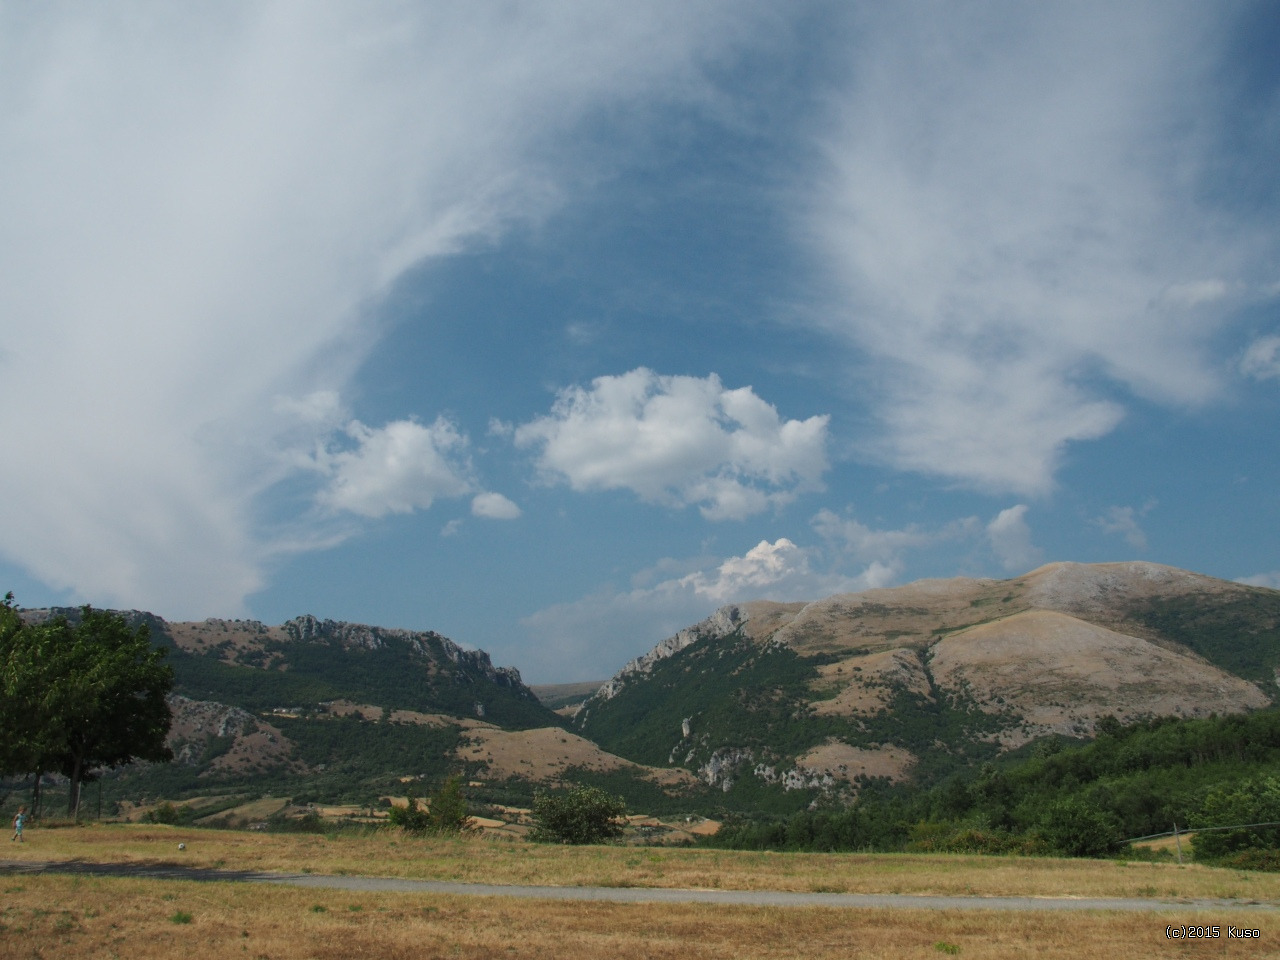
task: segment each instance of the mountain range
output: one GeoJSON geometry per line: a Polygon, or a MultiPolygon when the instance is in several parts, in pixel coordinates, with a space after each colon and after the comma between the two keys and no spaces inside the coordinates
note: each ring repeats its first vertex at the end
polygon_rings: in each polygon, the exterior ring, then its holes
{"type": "MultiPolygon", "coordinates": [[[[122,800],[251,788],[327,800],[374,797],[402,778],[436,779],[461,770],[480,801],[525,803],[536,787],[574,781],[604,786],[651,810],[796,810],[822,797],[847,799],[869,780],[929,782],[958,769],[1033,748],[1038,742],[1089,738],[1102,718],[1191,717],[1258,710],[1273,703],[1280,666],[1280,591],[1245,586],[1153,563],[1049,564],[1018,578],[929,580],[802,603],[753,602],[726,606],[624,666],[579,706],[553,712],[509,669],[432,631],[408,631],[300,617],[275,627],[243,619],[172,623],[139,611],[127,616],[147,625],[175,668],[173,765],[129,767],[106,778],[111,795],[122,800]]],[[[23,611],[32,619],[76,610],[23,611]]]]}

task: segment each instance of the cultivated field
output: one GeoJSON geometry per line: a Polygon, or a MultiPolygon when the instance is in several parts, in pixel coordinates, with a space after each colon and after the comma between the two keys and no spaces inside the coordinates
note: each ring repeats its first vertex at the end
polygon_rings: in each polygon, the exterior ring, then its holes
{"type": "MultiPolygon", "coordinates": [[[[1175,956],[1254,957],[1280,953],[1280,911],[1177,909],[1152,914],[881,910],[564,902],[410,893],[371,893],[153,879],[21,875],[0,873],[0,958],[231,956],[286,959],[350,957],[662,957],[805,958],[973,956],[1094,958],[1175,956]],[[1167,941],[1167,924],[1220,924],[1222,937],[1203,941],[1167,941]],[[1260,940],[1227,940],[1227,925],[1260,929],[1260,940]]],[[[9,844],[6,859],[106,862],[508,883],[931,894],[1192,898],[1280,901],[1280,877],[1179,865],[937,856],[766,854],[655,848],[562,848],[488,839],[412,840],[385,831],[368,835],[294,836],[117,825],[32,831],[25,845],[9,844]]]]}

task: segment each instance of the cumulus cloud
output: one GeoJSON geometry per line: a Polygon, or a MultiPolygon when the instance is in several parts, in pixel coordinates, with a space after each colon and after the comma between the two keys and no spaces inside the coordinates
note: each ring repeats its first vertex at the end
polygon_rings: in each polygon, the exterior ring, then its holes
{"type": "Polygon", "coordinates": [[[1031,529],[1025,518],[1029,508],[1024,504],[1019,504],[1001,511],[987,526],[986,531],[991,548],[1004,568],[1011,572],[1024,572],[1037,566],[1042,558],[1042,551],[1033,545],[1031,529]]]}
{"type": "Polygon", "coordinates": [[[1243,374],[1260,380],[1280,378],[1280,335],[1271,335],[1256,339],[1246,351],[1240,362],[1240,369],[1243,374]]]}
{"type": "MultiPolygon", "coordinates": [[[[659,576],[655,582],[626,591],[604,589],[575,601],[550,606],[522,619],[521,623],[535,642],[525,654],[532,673],[564,680],[567,670],[574,670],[578,679],[603,679],[613,674],[622,664],[727,603],[769,598],[781,602],[818,599],[833,594],[884,585],[892,575],[876,561],[857,574],[846,575],[830,567],[816,549],[801,547],[784,537],[772,542],[762,541],[743,555],[703,564],[678,576],[659,576]]],[[[657,565],[660,572],[685,565],[669,562],[657,565]]],[[[642,575],[636,579],[648,581],[654,578],[642,575]]]]}
{"type": "Polygon", "coordinates": [[[370,518],[380,518],[390,513],[405,514],[430,507],[436,498],[464,496],[473,489],[470,466],[465,457],[467,441],[449,420],[441,418],[428,426],[409,420],[393,422],[380,429],[372,429],[357,421],[351,422],[346,432],[356,444],[354,449],[319,455],[318,467],[331,478],[317,498],[320,504],[335,511],[344,511],[370,518]]]}
{"type": "MultiPolygon", "coordinates": [[[[0,258],[6,273],[0,288],[0,430],[9,449],[33,453],[0,459],[0,555],[46,583],[100,603],[146,607],[179,616],[228,615],[263,584],[263,559],[283,547],[256,526],[263,491],[308,464],[280,424],[297,431],[299,410],[278,410],[275,396],[329,398],[328,416],[375,339],[368,321],[379,298],[407,267],[501,235],[511,224],[540,219],[606,158],[583,158],[579,124],[640,97],[685,100],[702,97],[704,68],[736,48],[760,11],[729,3],[632,5],[576,0],[536,5],[222,3],[180,8],[142,2],[81,9],[54,5],[0,11],[0,258]]],[[[405,422],[355,436],[356,449],[335,459],[329,505],[372,517],[465,489],[444,433],[405,422]],[[391,463],[398,444],[409,461],[391,463]]]]}
{"type": "Polygon", "coordinates": [[[520,507],[504,495],[494,492],[484,492],[475,496],[472,502],[471,511],[474,516],[491,519],[510,520],[519,518],[522,514],[520,507]]]}
{"type": "Polygon", "coordinates": [[[815,561],[821,558],[812,548],[801,548],[787,538],[780,538],[775,542],[763,541],[740,557],[729,557],[712,570],[695,571],[674,582],[719,605],[756,599],[768,599],[782,602],[817,599],[831,594],[883,585],[888,574],[883,565],[874,561],[858,576],[849,576],[829,570],[825,572],[815,568],[815,561]]]}
{"type": "MultiPolygon", "coordinates": [[[[1205,403],[1221,390],[1221,369],[1209,343],[1273,261],[1275,230],[1255,227],[1252,210],[1214,208],[1202,185],[1219,158],[1223,90],[1219,63],[1229,19],[1200,3],[1151,1],[1124,5],[1093,3],[933,5],[925,16],[911,4],[862,8],[849,74],[819,135],[829,163],[805,225],[830,269],[839,295],[828,325],[849,339],[866,361],[856,372],[858,390],[871,398],[879,428],[867,452],[894,466],[960,480],[976,488],[1038,496],[1048,491],[1067,445],[1101,436],[1119,423],[1124,393],[1180,406],[1205,403]]],[[[1274,353],[1263,343],[1249,370],[1270,371],[1274,353]]]]}
{"type": "Polygon", "coordinates": [[[797,491],[818,488],[826,465],[827,416],[813,416],[804,421],[784,419],[749,387],[726,389],[717,377],[663,376],[642,367],[622,375],[597,377],[588,388],[573,386],[560,392],[550,414],[518,427],[513,437],[518,447],[536,449],[538,467],[547,478],[565,482],[579,491],[628,489],[646,501],[677,506],[698,505],[703,516],[711,520],[740,519],[793,499],[797,491]]]}

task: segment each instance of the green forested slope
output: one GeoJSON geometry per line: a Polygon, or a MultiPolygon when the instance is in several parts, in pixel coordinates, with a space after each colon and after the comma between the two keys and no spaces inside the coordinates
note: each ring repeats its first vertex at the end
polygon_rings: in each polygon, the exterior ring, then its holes
{"type": "MultiPolygon", "coordinates": [[[[1279,796],[1268,783],[1280,767],[1280,711],[1270,709],[1249,715],[1187,720],[1164,718],[1124,727],[1111,722],[1094,742],[1069,748],[1047,740],[1032,747],[1029,757],[1010,758],[952,778],[932,788],[904,787],[866,790],[850,808],[806,812],[785,820],[742,821],[724,830],[716,842],[731,846],[786,849],[970,850],[980,852],[1055,852],[1095,855],[1117,850],[1121,840],[1182,828],[1221,825],[1219,818],[1234,815],[1280,820],[1279,796]]],[[[1261,840],[1274,844],[1280,838],[1268,833],[1261,840]]]]}

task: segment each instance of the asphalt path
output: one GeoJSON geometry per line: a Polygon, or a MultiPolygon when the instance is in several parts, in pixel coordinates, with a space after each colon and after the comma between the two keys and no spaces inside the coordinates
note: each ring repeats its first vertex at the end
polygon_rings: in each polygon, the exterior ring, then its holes
{"type": "Polygon", "coordinates": [[[1272,911],[1280,908],[1275,902],[1197,899],[934,896],[899,894],[857,894],[581,886],[568,887],[466,883],[365,876],[274,873],[208,869],[164,863],[97,863],[74,861],[0,861],[0,873],[13,875],[64,874],[146,878],[190,881],[264,883],[298,887],[366,892],[396,892],[620,903],[694,903],[778,907],[821,907],[851,909],[1168,912],[1237,910],[1272,911]]]}

